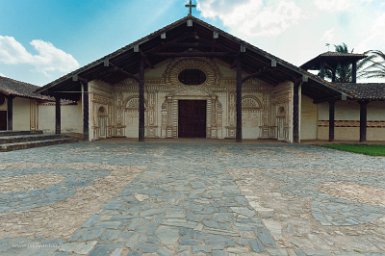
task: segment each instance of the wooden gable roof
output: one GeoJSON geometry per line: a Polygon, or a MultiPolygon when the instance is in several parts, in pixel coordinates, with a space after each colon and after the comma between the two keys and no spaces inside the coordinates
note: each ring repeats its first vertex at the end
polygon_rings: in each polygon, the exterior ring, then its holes
{"type": "Polygon", "coordinates": [[[2,94],[6,96],[10,96],[26,98],[42,100],[51,100],[53,99],[49,97],[35,92],[35,91],[40,88],[38,86],[23,82],[19,81],[9,78],[0,76],[0,94],[2,94]]]}
{"type": "Polygon", "coordinates": [[[342,94],[328,82],[300,68],[262,50],[207,23],[193,16],[187,16],[120,49],[72,72],[48,84],[36,91],[49,95],[54,95],[69,99],[76,100],[80,97],[80,81],[87,82],[95,79],[99,79],[113,84],[129,77],[134,77],[139,71],[139,63],[141,58],[145,59],[146,68],[150,68],[158,63],[170,58],[181,57],[203,57],[218,58],[232,66],[236,57],[240,56],[243,70],[250,74],[254,74],[260,79],[274,85],[287,80],[296,81],[300,79],[307,81],[302,88],[302,92],[317,101],[330,98],[340,99],[342,94]]]}

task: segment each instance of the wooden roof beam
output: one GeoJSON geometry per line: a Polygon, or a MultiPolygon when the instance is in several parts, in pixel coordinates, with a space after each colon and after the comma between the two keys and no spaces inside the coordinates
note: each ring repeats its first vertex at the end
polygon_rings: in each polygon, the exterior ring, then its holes
{"type": "Polygon", "coordinates": [[[88,80],[84,78],[79,76],[79,74],[76,74],[72,76],[72,81],[75,82],[88,83],[88,80]]]}
{"type": "Polygon", "coordinates": [[[141,57],[143,60],[146,66],[152,69],[153,67],[154,69],[154,66],[149,59],[147,55],[142,52],[141,53],[140,51],[141,57]]]}
{"type": "Polygon", "coordinates": [[[313,100],[313,103],[316,104],[317,104],[330,101],[335,101],[340,100],[340,98],[335,96],[330,96],[332,97],[323,97],[313,100]]]}
{"type": "Polygon", "coordinates": [[[243,83],[252,78],[255,78],[259,76],[267,71],[271,70],[273,68],[265,66],[259,69],[255,72],[249,75],[248,75],[242,79],[242,83],[243,83]]]}
{"type": "Polygon", "coordinates": [[[132,74],[123,68],[120,67],[111,62],[110,61],[109,59],[105,59],[104,62],[104,67],[109,67],[113,69],[111,70],[118,71],[124,74],[130,78],[135,79],[133,80],[139,81],[139,79],[136,75],[132,74]]]}
{"type": "Polygon", "coordinates": [[[156,53],[151,53],[151,55],[165,57],[224,57],[233,56],[237,55],[235,53],[227,52],[158,52],[156,53]]]}

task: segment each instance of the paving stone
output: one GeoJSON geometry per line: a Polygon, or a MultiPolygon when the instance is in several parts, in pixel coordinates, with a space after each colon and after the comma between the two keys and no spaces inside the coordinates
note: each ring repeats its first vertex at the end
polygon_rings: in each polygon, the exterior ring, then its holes
{"type": "MultiPolygon", "coordinates": [[[[18,151],[0,154],[0,190],[5,187],[5,180],[22,175],[41,175],[42,179],[52,173],[63,178],[49,187],[9,193],[0,193],[0,211],[2,218],[0,225],[0,254],[11,255],[27,255],[32,252],[50,255],[50,248],[36,251],[9,246],[4,242],[30,243],[35,242],[37,237],[43,237],[38,242],[46,243],[53,234],[73,247],[88,250],[85,244],[92,241],[99,241],[87,254],[104,255],[189,255],[193,254],[244,255],[325,255],[331,252],[337,255],[354,255],[358,253],[369,255],[383,255],[385,240],[384,204],[374,200],[380,193],[372,193],[378,189],[385,189],[384,158],[374,158],[305,145],[270,144],[219,142],[148,142],[144,143],[100,141],[93,143],[80,143],[75,146],[64,145],[24,151],[22,157],[18,151]],[[38,227],[34,230],[21,228],[32,213],[31,219],[49,222],[50,216],[46,210],[39,212],[42,207],[50,208],[58,212],[64,209],[56,206],[61,202],[74,199],[76,191],[88,189],[93,191],[91,195],[109,194],[109,190],[101,191],[94,189],[96,183],[111,174],[113,168],[122,168],[123,177],[130,174],[126,167],[140,168],[144,170],[121,187],[120,191],[95,210],[86,214],[84,220],[64,236],[61,232],[48,233],[49,229],[55,230],[73,221],[65,216],[55,225],[38,227]],[[20,165],[20,158],[29,163],[20,165]],[[11,233],[15,238],[4,239],[11,233]],[[347,191],[349,186],[355,189],[347,191]]],[[[86,201],[71,205],[75,213],[86,201]]],[[[71,252],[56,250],[57,255],[71,254],[71,252]]],[[[39,183],[31,177],[30,182],[39,183]]],[[[15,183],[12,189],[19,189],[15,183]]]]}
{"type": "Polygon", "coordinates": [[[59,251],[81,254],[87,254],[94,248],[97,243],[97,241],[88,241],[90,242],[78,243],[80,242],[65,243],[60,246],[59,251]]]}

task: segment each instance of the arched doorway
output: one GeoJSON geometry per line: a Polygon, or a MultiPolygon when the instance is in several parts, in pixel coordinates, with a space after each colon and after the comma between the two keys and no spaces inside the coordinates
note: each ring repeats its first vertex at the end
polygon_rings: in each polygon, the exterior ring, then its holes
{"type": "Polygon", "coordinates": [[[277,122],[277,140],[283,140],[287,139],[287,135],[286,118],[286,111],[284,106],[279,106],[277,110],[276,120],[277,122]]]}
{"type": "Polygon", "coordinates": [[[260,137],[260,127],[262,123],[261,104],[259,100],[259,99],[253,96],[246,96],[242,98],[242,120],[242,137],[245,139],[256,139],[260,137]]]}
{"type": "Polygon", "coordinates": [[[98,110],[98,115],[97,115],[99,131],[98,137],[101,138],[106,138],[107,136],[108,117],[108,114],[106,110],[102,105],[98,110]]]}
{"type": "Polygon", "coordinates": [[[136,138],[138,137],[139,127],[139,111],[138,113],[139,105],[139,98],[136,96],[129,98],[126,100],[125,107],[125,111],[124,122],[126,127],[125,128],[125,133],[126,137],[131,138],[136,138]]]}

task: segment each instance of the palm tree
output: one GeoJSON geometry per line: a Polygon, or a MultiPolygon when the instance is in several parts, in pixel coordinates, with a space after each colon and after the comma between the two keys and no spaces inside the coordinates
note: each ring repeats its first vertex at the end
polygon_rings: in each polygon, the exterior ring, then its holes
{"type": "MultiPolygon", "coordinates": [[[[367,57],[357,62],[357,78],[378,78],[385,79],[385,53],[379,50],[369,50],[364,53],[367,57]]],[[[347,83],[352,81],[352,70],[351,64],[347,63],[340,63],[333,67],[327,66],[323,73],[324,77],[331,80],[333,79],[333,70],[335,73],[335,82],[347,83]]],[[[335,52],[342,53],[353,53],[354,49],[353,48],[350,52],[346,42],[338,45],[334,45],[335,49],[335,52]]],[[[321,75],[322,71],[318,74],[321,75]]]]}
{"type": "MultiPolygon", "coordinates": [[[[327,78],[331,80],[333,80],[333,70],[335,73],[335,82],[346,83],[351,82],[352,80],[352,76],[351,65],[346,63],[338,63],[336,66],[332,67],[326,67],[323,74],[325,78],[327,78]]],[[[335,49],[335,52],[342,53],[353,53],[353,50],[349,51],[348,47],[346,43],[343,43],[339,45],[334,45],[335,49]]],[[[361,67],[360,62],[357,66],[357,70],[361,67]]],[[[319,74],[320,75],[321,71],[319,74]]]]}
{"type": "Polygon", "coordinates": [[[361,61],[362,63],[363,68],[360,72],[359,74],[361,77],[370,78],[385,78],[385,53],[379,50],[370,50],[364,53],[368,55],[368,57],[361,61]]]}

